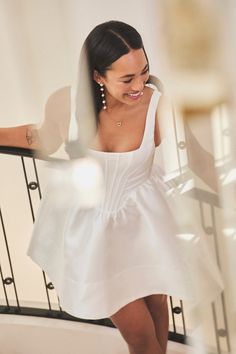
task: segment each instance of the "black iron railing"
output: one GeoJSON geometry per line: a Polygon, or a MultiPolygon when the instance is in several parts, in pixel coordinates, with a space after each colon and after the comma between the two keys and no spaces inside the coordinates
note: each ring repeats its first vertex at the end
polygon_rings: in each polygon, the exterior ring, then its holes
{"type": "MultiPolygon", "coordinates": [[[[51,294],[50,292],[54,290],[53,282],[47,281],[47,277],[44,271],[42,271],[42,277],[44,285],[48,309],[22,306],[19,299],[14,272],[14,267],[9,246],[5,227],[3,213],[0,207],[0,217],[2,233],[4,240],[5,247],[7,255],[7,259],[10,271],[10,274],[6,275],[3,272],[0,259],[0,271],[1,277],[5,300],[5,305],[0,304],[0,313],[9,314],[13,314],[34,316],[52,318],[75,321],[91,323],[113,327],[115,326],[113,324],[109,319],[89,320],[80,319],[72,316],[63,311],[60,305],[60,302],[58,296],[58,310],[52,309],[51,294]],[[10,305],[10,303],[7,292],[7,287],[9,287],[12,286],[14,290],[14,301],[16,305],[10,305]]],[[[31,213],[32,221],[33,223],[35,220],[35,212],[31,193],[37,191],[40,200],[42,196],[38,171],[36,163],[37,159],[49,161],[60,161],[60,159],[49,157],[41,154],[40,152],[28,149],[11,147],[0,147],[0,153],[4,154],[17,156],[21,159],[23,175],[24,175],[25,182],[29,205],[31,213]],[[30,181],[28,176],[27,169],[25,162],[25,158],[30,158],[32,162],[35,177],[35,181],[30,181]]]]}

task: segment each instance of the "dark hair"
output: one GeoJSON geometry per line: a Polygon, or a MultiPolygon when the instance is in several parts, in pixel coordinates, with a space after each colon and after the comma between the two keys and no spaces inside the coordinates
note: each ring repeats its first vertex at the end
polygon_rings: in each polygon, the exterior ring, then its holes
{"type": "Polygon", "coordinates": [[[105,76],[107,71],[113,62],[117,60],[122,56],[130,52],[131,49],[143,49],[148,62],[148,60],[141,37],[137,30],[131,26],[121,21],[109,21],[98,25],[91,31],[85,41],[85,46],[89,70],[89,75],[91,80],[91,84],[95,106],[95,113],[98,114],[102,107],[102,104],[100,96],[100,87],[93,79],[93,73],[95,69],[101,76],[105,76]]]}

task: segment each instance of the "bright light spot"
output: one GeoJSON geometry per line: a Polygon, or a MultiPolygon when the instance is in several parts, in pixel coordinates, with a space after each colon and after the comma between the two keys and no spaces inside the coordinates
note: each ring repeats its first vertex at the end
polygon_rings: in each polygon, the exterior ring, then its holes
{"type": "Polygon", "coordinates": [[[200,236],[196,237],[193,241],[194,244],[198,243],[200,239],[199,237],[200,236]]]}
{"type": "Polygon", "coordinates": [[[102,172],[100,167],[96,161],[90,158],[83,158],[75,161],[72,167],[71,174],[72,172],[71,181],[74,186],[75,190],[78,194],[78,196],[83,204],[90,205],[96,204],[96,202],[100,199],[101,193],[102,172]]]}
{"type": "Polygon", "coordinates": [[[230,237],[231,238],[236,239],[236,229],[234,228],[225,228],[224,227],[223,232],[226,237],[230,237]]]}
{"type": "Polygon", "coordinates": [[[222,185],[226,185],[236,181],[236,168],[233,168],[233,170],[232,168],[226,176],[222,184],[222,185]]]}
{"type": "Polygon", "coordinates": [[[182,194],[194,188],[194,181],[195,180],[192,179],[188,180],[188,181],[184,183],[183,188],[182,188],[180,193],[182,194]]]}
{"type": "Polygon", "coordinates": [[[195,235],[190,233],[180,233],[182,234],[177,234],[176,236],[186,241],[192,241],[195,237],[195,235]]]}
{"type": "Polygon", "coordinates": [[[96,184],[97,179],[99,176],[100,172],[97,165],[92,161],[88,159],[81,159],[81,161],[76,162],[73,167],[72,170],[72,181],[74,182],[75,186],[81,188],[89,190],[95,186],[96,184]]]}
{"type": "Polygon", "coordinates": [[[103,175],[101,167],[95,159],[89,157],[81,158],[80,159],[72,160],[65,164],[60,166],[54,173],[51,185],[51,192],[57,204],[64,204],[64,206],[71,205],[73,201],[77,203],[82,207],[92,207],[96,205],[101,199],[103,194],[104,188],[103,179],[103,175]]]}
{"type": "Polygon", "coordinates": [[[170,195],[174,192],[174,188],[170,188],[167,192],[167,193],[165,194],[170,195]]]}

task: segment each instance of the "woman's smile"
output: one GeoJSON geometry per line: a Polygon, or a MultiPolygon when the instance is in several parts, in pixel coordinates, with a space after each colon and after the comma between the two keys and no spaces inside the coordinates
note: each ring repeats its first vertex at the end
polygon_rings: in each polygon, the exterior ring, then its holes
{"type": "Polygon", "coordinates": [[[143,96],[143,91],[139,91],[141,92],[133,93],[128,93],[126,94],[130,99],[135,100],[136,100],[143,96]]]}

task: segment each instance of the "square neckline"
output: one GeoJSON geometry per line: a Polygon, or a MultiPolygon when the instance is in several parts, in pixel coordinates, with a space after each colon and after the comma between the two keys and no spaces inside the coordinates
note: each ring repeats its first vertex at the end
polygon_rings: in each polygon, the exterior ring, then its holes
{"type": "MultiPolygon", "coordinates": [[[[87,150],[92,153],[104,154],[113,155],[119,155],[135,153],[139,151],[142,147],[144,143],[145,137],[147,133],[147,125],[148,117],[150,113],[151,107],[151,103],[153,99],[155,91],[156,92],[158,92],[157,88],[153,85],[152,86],[154,87],[151,96],[148,106],[148,109],[146,115],[144,131],[143,135],[142,140],[139,147],[136,149],[128,151],[120,152],[110,151],[112,152],[107,151],[97,150],[89,148],[87,150]]],[[[145,85],[151,88],[148,83],[148,85],[145,85]]],[[[160,146],[160,143],[157,147],[156,145],[155,148],[160,146]]]]}

